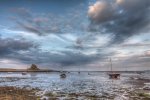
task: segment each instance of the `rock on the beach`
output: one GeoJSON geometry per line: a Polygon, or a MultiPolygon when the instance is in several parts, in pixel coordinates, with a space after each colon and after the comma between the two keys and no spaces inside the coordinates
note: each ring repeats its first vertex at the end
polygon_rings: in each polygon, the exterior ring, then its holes
{"type": "Polygon", "coordinates": [[[145,87],[144,85],[143,90],[150,90],[150,87],[146,86],[145,87]]]}
{"type": "Polygon", "coordinates": [[[145,85],[143,88],[143,90],[150,90],[150,83],[144,83],[145,85]]]}

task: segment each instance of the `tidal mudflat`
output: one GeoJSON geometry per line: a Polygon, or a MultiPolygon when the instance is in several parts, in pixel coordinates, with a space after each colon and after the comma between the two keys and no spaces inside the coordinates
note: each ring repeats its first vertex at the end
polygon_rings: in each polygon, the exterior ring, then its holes
{"type": "Polygon", "coordinates": [[[63,79],[60,78],[60,73],[56,72],[51,72],[47,73],[28,73],[25,75],[20,74],[22,73],[0,73],[0,100],[3,100],[3,98],[6,98],[6,100],[15,100],[12,98],[20,98],[17,100],[36,100],[40,99],[45,100],[150,100],[150,73],[146,72],[141,74],[137,73],[121,73],[121,75],[120,79],[115,80],[109,79],[107,73],[103,72],[85,72],[77,73],[79,72],[74,72],[66,73],[67,77],[63,79]]]}

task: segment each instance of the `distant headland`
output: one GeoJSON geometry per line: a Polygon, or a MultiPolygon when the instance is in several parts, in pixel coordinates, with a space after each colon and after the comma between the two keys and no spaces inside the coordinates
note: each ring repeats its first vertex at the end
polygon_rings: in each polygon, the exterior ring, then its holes
{"type": "Polygon", "coordinates": [[[0,68],[0,72],[59,72],[59,71],[48,69],[42,69],[38,68],[36,64],[32,64],[29,68],[25,69],[19,69],[5,68],[0,68]]]}

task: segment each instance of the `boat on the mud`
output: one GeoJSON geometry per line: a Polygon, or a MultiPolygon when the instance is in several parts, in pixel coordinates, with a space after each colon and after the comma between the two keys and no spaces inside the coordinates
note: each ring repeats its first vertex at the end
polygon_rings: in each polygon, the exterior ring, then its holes
{"type": "Polygon", "coordinates": [[[110,57],[111,70],[110,73],[108,73],[110,79],[120,79],[120,73],[115,73],[117,72],[112,71],[112,62],[110,57]]]}
{"type": "Polygon", "coordinates": [[[65,73],[61,73],[60,76],[60,78],[66,78],[66,74],[65,73]]]}
{"type": "Polygon", "coordinates": [[[27,72],[22,72],[22,75],[27,75],[27,72]]]}
{"type": "Polygon", "coordinates": [[[89,73],[88,71],[88,75],[92,75],[89,73]]]}
{"type": "Polygon", "coordinates": [[[66,73],[67,72],[63,70],[63,66],[62,69],[60,72],[60,78],[64,79],[65,78],[67,77],[66,73]]]}
{"type": "Polygon", "coordinates": [[[109,78],[112,79],[119,79],[120,78],[120,74],[118,73],[109,73],[109,78]]]}
{"type": "Polygon", "coordinates": [[[78,74],[82,73],[80,71],[80,67],[78,73],[78,74]]]}

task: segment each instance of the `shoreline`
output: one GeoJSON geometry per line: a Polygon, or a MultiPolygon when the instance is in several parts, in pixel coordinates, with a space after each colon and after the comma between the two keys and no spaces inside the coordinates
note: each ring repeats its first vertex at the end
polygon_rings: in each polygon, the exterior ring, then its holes
{"type": "MultiPolygon", "coordinates": [[[[0,72],[62,72],[62,71],[56,70],[47,70],[43,69],[42,71],[42,69],[38,70],[29,70],[23,69],[19,70],[16,69],[12,70],[0,70],[0,72]]],[[[139,73],[140,74],[146,72],[144,71],[115,71],[113,72],[120,73],[139,73]]],[[[81,72],[110,72],[112,71],[79,71],[81,72]]],[[[80,72],[78,71],[63,71],[64,72],[80,72]]]]}

